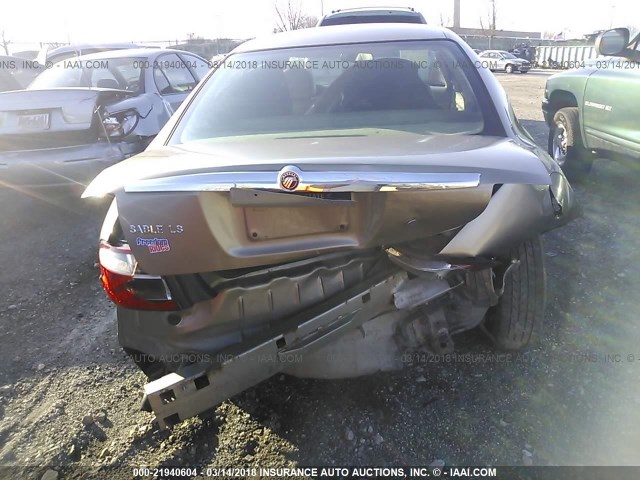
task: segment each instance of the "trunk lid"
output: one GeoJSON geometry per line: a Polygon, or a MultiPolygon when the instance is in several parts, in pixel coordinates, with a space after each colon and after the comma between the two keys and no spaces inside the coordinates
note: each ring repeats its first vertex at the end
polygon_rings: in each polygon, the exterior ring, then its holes
{"type": "Polygon", "coordinates": [[[98,196],[124,189],[132,191],[142,187],[152,191],[175,191],[169,184],[179,185],[182,176],[212,173],[244,173],[269,171],[276,172],[285,166],[293,164],[310,171],[343,171],[355,168],[362,171],[435,172],[469,172],[481,174],[481,183],[508,183],[549,184],[549,172],[533,149],[505,138],[455,135],[428,136],[406,133],[371,135],[361,134],[333,136],[310,136],[299,138],[265,135],[249,139],[242,137],[217,141],[151,148],[140,154],[102,172],[86,190],[84,197],[98,196]]]}
{"type": "Polygon", "coordinates": [[[508,139],[472,136],[429,136],[402,133],[385,135],[319,136],[300,138],[277,137],[218,141],[153,149],[108,169],[89,186],[84,197],[115,192],[123,233],[145,272],[164,275],[236,269],[286,262],[327,251],[369,248],[434,236],[461,227],[478,216],[489,202],[495,184],[514,183],[550,185],[549,172],[534,152],[508,139]],[[300,186],[296,191],[287,191],[283,181],[283,173],[295,172],[300,186]]]}

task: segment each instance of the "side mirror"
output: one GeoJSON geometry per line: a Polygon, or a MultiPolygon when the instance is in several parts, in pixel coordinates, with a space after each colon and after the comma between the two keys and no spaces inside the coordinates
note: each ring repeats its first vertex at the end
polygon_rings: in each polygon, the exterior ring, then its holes
{"type": "Polygon", "coordinates": [[[630,37],[630,31],[626,28],[618,28],[616,29],[608,30],[599,35],[595,43],[596,50],[602,55],[607,56],[614,56],[622,54],[625,50],[629,43],[630,37]]]}

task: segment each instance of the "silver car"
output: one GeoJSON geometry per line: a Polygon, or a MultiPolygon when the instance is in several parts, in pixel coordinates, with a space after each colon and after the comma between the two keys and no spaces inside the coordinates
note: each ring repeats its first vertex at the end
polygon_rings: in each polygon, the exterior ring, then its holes
{"type": "Polygon", "coordinates": [[[160,48],[158,47],[148,47],[144,45],[139,45],[131,43],[107,43],[105,44],[83,44],[67,45],[53,48],[45,47],[40,50],[35,60],[45,68],[61,61],[76,57],[98,53],[128,49],[153,48],[160,48]]]}
{"type": "Polygon", "coordinates": [[[503,71],[507,73],[516,73],[514,72],[527,73],[531,68],[531,63],[524,59],[517,57],[510,52],[499,50],[485,50],[478,55],[483,60],[488,60],[488,68],[492,71],[503,71]]]}
{"type": "Polygon", "coordinates": [[[157,134],[176,109],[209,70],[208,62],[195,55],[179,51],[155,49],[127,49],[72,58],[55,64],[40,75],[24,90],[0,93],[0,179],[4,185],[26,187],[84,186],[104,168],[142,151],[157,134]]]}

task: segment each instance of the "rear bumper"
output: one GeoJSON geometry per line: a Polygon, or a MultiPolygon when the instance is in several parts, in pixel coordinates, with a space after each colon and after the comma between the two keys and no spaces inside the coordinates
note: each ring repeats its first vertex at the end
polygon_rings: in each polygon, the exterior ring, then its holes
{"type": "Polygon", "coordinates": [[[140,152],[144,149],[142,142],[122,143],[98,143],[77,146],[47,149],[10,152],[0,152],[0,184],[4,186],[25,188],[44,187],[86,186],[99,173],[104,169],[116,163],[140,152]]]}
{"type": "MultiPolygon", "coordinates": [[[[283,319],[332,299],[335,295],[364,281],[376,265],[380,268],[386,255],[373,248],[349,258],[343,253],[318,256],[317,252],[308,259],[278,266],[268,266],[243,275],[226,278],[217,274],[200,274],[192,280],[170,278],[169,289],[183,293],[173,298],[185,309],[180,312],[165,312],[134,310],[118,307],[118,332],[121,345],[128,349],[147,354],[169,357],[187,352],[201,354],[221,351],[267,328],[276,328],[283,319]]],[[[443,249],[435,243],[428,247],[426,241],[422,253],[447,259],[462,259],[500,257],[524,241],[569,222],[579,213],[574,204],[573,192],[565,177],[558,171],[551,174],[551,186],[542,186],[514,184],[503,185],[494,195],[483,212],[459,230],[443,249]]]]}
{"type": "MultiPolygon", "coordinates": [[[[340,359],[334,360],[322,353],[322,348],[334,343],[355,330],[360,329],[356,338],[367,337],[367,342],[376,342],[373,334],[366,335],[364,329],[367,323],[384,312],[388,312],[393,302],[394,294],[406,280],[406,273],[398,273],[370,278],[353,288],[341,292],[327,302],[283,320],[272,328],[266,329],[219,353],[196,354],[165,356],[165,358],[183,357],[189,364],[172,373],[168,373],[145,386],[145,397],[162,429],[205,411],[277,373],[291,369],[295,370],[307,361],[320,362],[319,371],[330,371],[338,363],[345,361],[358,365],[364,363],[362,358],[352,352],[341,355],[340,359]]],[[[394,348],[390,350],[395,358],[389,369],[402,367],[398,350],[394,348]]],[[[374,362],[390,352],[377,350],[373,355],[368,355],[374,362]]]]}
{"type": "MultiPolygon", "coordinates": [[[[197,296],[197,303],[180,312],[134,310],[118,307],[118,334],[121,345],[127,349],[167,358],[185,353],[206,354],[220,351],[266,330],[279,328],[284,319],[330,300],[345,290],[355,287],[366,279],[365,273],[384,259],[385,254],[370,252],[350,258],[342,254],[321,256],[317,259],[293,263],[284,267],[277,275],[272,267],[258,271],[210,286],[213,277],[198,276],[197,281],[208,286],[200,294],[189,290],[187,302],[197,296]]],[[[194,279],[185,284],[175,283],[177,279],[172,279],[172,284],[179,291],[185,291],[194,279]]],[[[389,271],[394,272],[397,268],[389,266],[389,271]]]]}

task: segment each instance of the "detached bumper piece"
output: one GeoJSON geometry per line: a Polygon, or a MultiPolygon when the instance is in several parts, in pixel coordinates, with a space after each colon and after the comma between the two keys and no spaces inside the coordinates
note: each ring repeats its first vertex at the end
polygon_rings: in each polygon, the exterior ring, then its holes
{"type": "Polygon", "coordinates": [[[307,353],[311,353],[380,314],[394,309],[394,294],[407,278],[407,273],[400,272],[376,277],[365,284],[360,284],[335,296],[329,301],[309,309],[282,322],[278,331],[267,332],[253,339],[216,354],[210,361],[193,364],[149,383],[144,388],[147,403],[155,414],[159,426],[164,429],[211,408],[283,370],[293,361],[297,361],[307,353]]]}

